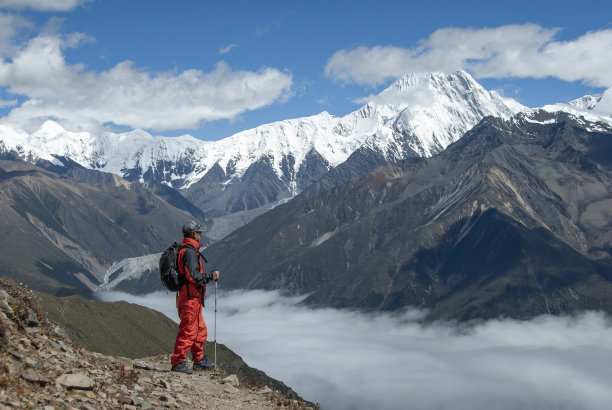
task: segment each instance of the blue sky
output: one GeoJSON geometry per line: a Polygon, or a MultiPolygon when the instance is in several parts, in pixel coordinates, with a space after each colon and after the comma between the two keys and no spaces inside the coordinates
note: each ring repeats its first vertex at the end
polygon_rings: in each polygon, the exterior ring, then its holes
{"type": "Polygon", "coordinates": [[[359,108],[364,97],[379,92],[403,74],[426,71],[450,71],[462,67],[486,88],[498,91],[530,107],[572,100],[586,94],[602,94],[612,83],[612,5],[604,1],[423,2],[389,1],[234,1],[230,2],[138,0],[0,0],[0,122],[31,131],[47,118],[54,118],[70,130],[119,130],[142,128],[154,134],[173,136],[189,133],[199,138],[215,140],[268,122],[317,114],[323,110],[341,116],[359,108]]]}

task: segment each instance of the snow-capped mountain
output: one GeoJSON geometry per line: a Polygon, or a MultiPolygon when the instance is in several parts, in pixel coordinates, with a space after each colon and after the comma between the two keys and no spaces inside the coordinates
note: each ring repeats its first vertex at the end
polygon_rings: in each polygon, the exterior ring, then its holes
{"type": "Polygon", "coordinates": [[[513,100],[500,97],[497,93],[487,91],[462,70],[450,75],[440,74],[422,74],[406,75],[376,96],[362,109],[343,118],[343,122],[350,122],[357,114],[376,119],[378,135],[389,135],[388,141],[406,140],[411,150],[422,156],[434,155],[459,138],[485,116],[493,116],[507,118],[527,108],[513,100]]]}
{"type": "Polygon", "coordinates": [[[218,209],[223,214],[251,209],[295,195],[330,169],[344,162],[357,150],[364,147],[378,151],[389,162],[412,156],[432,156],[459,138],[486,115],[507,118],[526,108],[514,101],[485,90],[465,71],[449,74],[438,73],[406,75],[378,95],[371,96],[362,108],[343,117],[337,117],[324,112],[313,116],[276,122],[241,132],[219,141],[202,141],[190,136],[172,138],[152,135],[142,130],[120,133],[101,132],[97,134],[67,131],[53,121],[48,121],[32,134],[0,125],[0,151],[14,151],[27,160],[43,159],[59,163],[64,156],[88,168],[114,173],[132,181],[161,181],[188,192],[187,197],[205,210],[218,209]],[[253,183],[266,180],[269,185],[253,191],[253,183]],[[205,191],[208,200],[216,199],[207,205],[201,197],[205,191]]]}
{"type": "MultiPolygon", "coordinates": [[[[610,112],[602,106],[602,96],[598,97],[587,95],[578,99],[571,101],[566,104],[562,103],[553,104],[534,109],[528,111],[531,117],[540,110],[552,113],[564,112],[571,115],[578,122],[585,126],[590,131],[601,131],[608,132],[612,124],[612,116],[610,112]]],[[[529,121],[535,121],[533,118],[529,121]]]]}
{"type": "Polygon", "coordinates": [[[153,178],[176,183],[179,188],[187,187],[198,180],[217,162],[223,169],[232,169],[229,177],[240,178],[252,163],[264,156],[271,156],[277,175],[282,176],[281,164],[283,157],[294,156],[293,171],[297,172],[307,154],[314,149],[333,167],[346,160],[353,151],[372,138],[383,144],[392,142],[395,133],[413,134],[415,138],[409,145],[422,155],[431,155],[458,138],[485,115],[508,117],[524,108],[517,103],[486,91],[465,72],[459,71],[450,75],[437,73],[404,76],[362,108],[344,117],[335,117],[325,112],[309,117],[280,121],[244,131],[217,142],[202,141],[189,136],[173,138],[153,136],[142,130],[118,134],[103,132],[97,135],[85,132],[76,133],[65,130],[58,124],[52,121],[45,122],[40,129],[31,134],[0,125],[0,137],[6,149],[13,149],[25,157],[52,160],[57,156],[65,156],[84,166],[144,181],[153,178]],[[160,163],[167,164],[161,175],[156,174],[160,163]],[[138,179],[130,172],[141,169],[138,179]]]}
{"type": "Polygon", "coordinates": [[[593,123],[583,115],[544,109],[519,113],[507,121],[489,116],[431,160],[415,160],[384,166],[363,174],[329,190],[317,190],[318,183],[282,207],[277,207],[207,248],[206,255],[224,275],[224,288],[278,289],[289,294],[309,295],[305,302],[324,306],[394,310],[412,306],[429,309],[431,319],[469,319],[500,316],[523,318],[541,314],[570,314],[594,308],[612,312],[612,304],[606,292],[612,292],[611,270],[612,226],[610,216],[612,189],[612,128],[596,117],[593,123]]]}
{"type": "Polygon", "coordinates": [[[592,110],[601,100],[601,96],[598,97],[590,95],[586,95],[578,99],[572,100],[568,104],[579,109],[584,110],[592,110]]]}

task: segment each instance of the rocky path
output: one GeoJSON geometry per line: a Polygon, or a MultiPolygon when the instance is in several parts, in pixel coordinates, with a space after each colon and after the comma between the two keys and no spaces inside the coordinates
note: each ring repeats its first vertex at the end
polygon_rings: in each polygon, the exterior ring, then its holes
{"type": "Polygon", "coordinates": [[[37,304],[32,292],[0,278],[0,409],[17,408],[66,409],[161,409],[165,408],[198,409],[264,409],[281,408],[304,409],[313,407],[300,400],[289,399],[267,386],[246,386],[240,383],[237,376],[225,374],[220,370],[216,375],[212,371],[198,372],[191,375],[170,372],[169,355],[162,355],[137,360],[103,355],[87,351],[72,343],[56,325],[47,321],[37,304]]]}

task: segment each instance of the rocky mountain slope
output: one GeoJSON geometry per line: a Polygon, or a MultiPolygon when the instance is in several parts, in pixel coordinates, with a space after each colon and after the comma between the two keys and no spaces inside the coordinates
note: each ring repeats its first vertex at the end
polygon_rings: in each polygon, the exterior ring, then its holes
{"type": "Polygon", "coordinates": [[[507,120],[488,117],[443,152],[429,159],[410,159],[396,166],[385,166],[331,189],[314,185],[293,200],[270,211],[207,249],[207,259],[217,261],[224,274],[224,286],[259,288],[279,288],[291,293],[312,293],[308,301],[319,304],[393,310],[412,305],[430,309],[432,317],[471,319],[477,317],[530,317],[544,313],[558,313],[600,308],[612,313],[612,217],[612,129],[607,122],[596,122],[551,107],[507,120]]]}
{"type": "Polygon", "coordinates": [[[93,289],[102,282],[111,263],[124,258],[159,252],[181,236],[180,228],[186,220],[198,219],[186,209],[181,210],[139,184],[126,181],[112,174],[78,168],[68,171],[66,167],[38,166],[22,161],[0,160],[0,228],[4,234],[0,237],[0,264],[5,274],[31,286],[36,289],[56,294],[82,292],[93,289]]]}
{"type": "MultiPolygon", "coordinates": [[[[164,354],[135,360],[91,352],[73,343],[57,325],[48,319],[43,306],[48,306],[48,301],[42,305],[35,294],[5,278],[0,278],[0,397],[0,406],[10,408],[73,408],[96,409],[139,408],[147,409],[162,408],[199,409],[204,408],[235,408],[256,409],[279,408],[305,409],[317,407],[304,401],[284,385],[245,365],[236,366],[242,360],[223,346],[219,347],[224,356],[219,356],[220,369],[217,374],[210,372],[188,375],[169,372],[169,357],[164,354]],[[242,375],[230,372],[235,369],[242,370],[242,375]],[[279,386],[285,388],[284,393],[278,390],[279,386]]],[[[129,316],[130,307],[123,311],[129,316]]],[[[112,337],[112,332],[105,337],[112,337]]]]}
{"type": "MultiPolygon", "coordinates": [[[[460,137],[486,115],[508,117],[526,108],[484,89],[465,72],[459,71],[452,74],[435,73],[405,76],[381,93],[370,97],[368,103],[360,109],[343,117],[336,117],[324,112],[314,116],[282,121],[247,130],[219,141],[201,141],[189,136],[175,138],[155,137],[141,130],[118,134],[103,132],[98,134],[69,132],[52,121],[46,121],[38,131],[30,134],[0,125],[0,151],[12,152],[26,160],[43,159],[61,165],[68,159],[88,168],[113,173],[129,181],[160,182],[179,188],[185,197],[215,220],[242,211],[241,218],[223,218],[215,229],[220,237],[261,212],[248,212],[263,207],[269,207],[300,192],[331,169],[343,163],[358,150],[362,151],[357,171],[415,156],[429,156],[435,154],[460,137]]],[[[353,169],[347,166],[345,174],[353,169]]]]}

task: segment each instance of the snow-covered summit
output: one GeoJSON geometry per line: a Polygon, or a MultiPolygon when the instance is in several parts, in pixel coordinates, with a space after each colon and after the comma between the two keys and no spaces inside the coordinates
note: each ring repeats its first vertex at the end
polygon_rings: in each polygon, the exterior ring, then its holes
{"type": "Polygon", "coordinates": [[[459,138],[486,115],[508,117],[526,108],[512,100],[506,99],[484,89],[466,72],[458,71],[451,74],[435,73],[406,75],[379,94],[369,98],[367,104],[358,110],[343,117],[336,117],[325,112],[312,116],[275,122],[244,131],[218,141],[202,141],[189,136],[171,138],[152,135],[142,130],[119,133],[104,132],[96,133],[67,131],[54,121],[47,121],[35,132],[31,134],[0,125],[0,150],[14,150],[24,158],[53,160],[57,157],[67,157],[85,167],[114,173],[132,180],[156,180],[170,183],[179,188],[186,188],[198,181],[217,164],[226,173],[227,183],[238,181],[253,164],[263,159],[270,163],[279,178],[296,178],[308,156],[315,152],[331,167],[341,164],[356,150],[364,145],[375,147],[391,159],[399,159],[415,153],[424,156],[434,155],[459,138]]]}
{"type": "Polygon", "coordinates": [[[601,101],[601,96],[598,97],[590,95],[586,95],[578,99],[572,100],[568,104],[579,109],[584,110],[593,110],[597,104],[601,101]]]}
{"type": "Polygon", "coordinates": [[[374,116],[383,120],[383,128],[392,128],[396,135],[408,136],[408,146],[421,156],[432,156],[459,138],[485,116],[493,116],[508,118],[517,113],[528,109],[514,100],[503,98],[496,93],[487,91],[466,72],[460,70],[451,74],[435,73],[405,75],[379,94],[371,98],[370,103],[360,111],[366,110],[374,116]]]}
{"type": "Polygon", "coordinates": [[[562,112],[569,114],[579,120],[589,124],[589,128],[595,130],[594,124],[600,124],[607,128],[612,127],[612,112],[606,109],[602,102],[603,96],[596,97],[596,96],[587,95],[572,101],[566,104],[562,103],[553,104],[527,111],[532,115],[541,110],[553,113],[562,112]]]}

